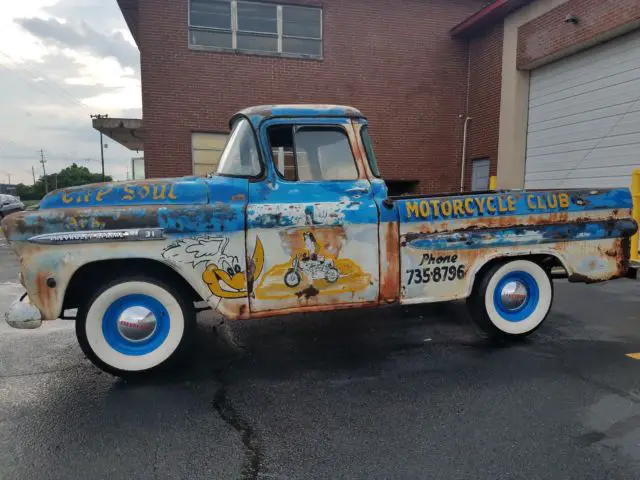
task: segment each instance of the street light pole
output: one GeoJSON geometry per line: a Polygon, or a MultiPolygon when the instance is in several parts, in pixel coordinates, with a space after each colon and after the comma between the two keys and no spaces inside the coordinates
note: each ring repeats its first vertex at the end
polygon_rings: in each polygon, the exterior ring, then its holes
{"type": "Polygon", "coordinates": [[[100,138],[101,158],[101,164],[102,182],[106,181],[105,180],[104,158],[104,152],[103,135],[101,130],[100,133],[100,138]]]}
{"type": "MultiPolygon", "coordinates": [[[[104,150],[103,135],[102,130],[99,130],[100,136],[100,144],[101,158],[101,162],[102,170],[101,168],[102,179],[103,183],[105,180],[104,157],[104,150]]],[[[97,119],[108,118],[108,114],[93,114],[89,116],[93,119],[97,119]]]]}

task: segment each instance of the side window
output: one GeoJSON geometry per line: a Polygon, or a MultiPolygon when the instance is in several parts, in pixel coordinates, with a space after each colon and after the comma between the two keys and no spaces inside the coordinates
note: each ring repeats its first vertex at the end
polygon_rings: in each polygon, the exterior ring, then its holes
{"type": "Polygon", "coordinates": [[[296,181],[354,180],[358,178],[358,173],[348,137],[343,129],[339,127],[306,127],[278,126],[270,128],[268,132],[275,166],[280,175],[287,180],[296,181]]]}

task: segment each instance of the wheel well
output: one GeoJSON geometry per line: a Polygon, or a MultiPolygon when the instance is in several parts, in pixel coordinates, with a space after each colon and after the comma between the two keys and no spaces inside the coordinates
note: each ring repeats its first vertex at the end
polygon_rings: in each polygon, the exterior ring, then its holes
{"type": "Polygon", "coordinates": [[[547,254],[525,254],[527,255],[505,256],[494,258],[485,263],[475,274],[473,281],[473,290],[478,283],[478,279],[482,278],[486,272],[496,264],[516,260],[528,260],[538,264],[550,274],[553,268],[560,268],[566,271],[565,266],[559,258],[553,255],[547,254]]]}
{"type": "Polygon", "coordinates": [[[78,308],[83,301],[100,286],[119,277],[141,274],[160,280],[179,289],[181,293],[194,302],[201,302],[202,298],[180,274],[164,263],[154,260],[138,258],[103,260],[89,263],[82,266],[73,275],[67,287],[63,304],[63,310],[78,308]]]}

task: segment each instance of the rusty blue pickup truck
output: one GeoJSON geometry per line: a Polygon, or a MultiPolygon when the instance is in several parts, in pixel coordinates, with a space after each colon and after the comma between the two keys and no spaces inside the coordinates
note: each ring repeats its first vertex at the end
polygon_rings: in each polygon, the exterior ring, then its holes
{"type": "Polygon", "coordinates": [[[187,350],[194,333],[197,306],[205,304],[231,320],[398,304],[415,304],[467,299],[471,318],[489,336],[515,338],[531,334],[544,323],[553,300],[552,268],[563,268],[570,282],[599,282],[623,276],[628,268],[630,238],[638,228],[631,216],[632,199],[627,189],[474,192],[442,195],[390,196],[379,173],[366,118],[355,108],[325,105],[256,106],[239,112],[230,120],[231,132],[216,172],[208,176],[106,183],[59,190],[46,195],[37,211],[18,212],[3,219],[2,227],[21,264],[20,279],[27,292],[6,314],[9,325],[31,329],[74,309],[77,338],[86,356],[101,369],[116,375],[136,375],[166,366],[187,350]]]}

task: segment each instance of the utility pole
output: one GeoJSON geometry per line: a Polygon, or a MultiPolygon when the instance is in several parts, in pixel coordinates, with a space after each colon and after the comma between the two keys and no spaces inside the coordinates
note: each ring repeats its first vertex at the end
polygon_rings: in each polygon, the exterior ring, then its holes
{"type": "Polygon", "coordinates": [[[34,187],[36,183],[35,172],[34,166],[32,164],[32,170],[33,182],[34,187]]]}
{"type": "Polygon", "coordinates": [[[48,184],[45,166],[46,161],[44,157],[44,153],[42,149],[40,151],[41,158],[40,162],[42,165],[44,177],[45,189],[45,193],[48,193],[48,184]]]}
{"type": "Polygon", "coordinates": [[[58,187],[57,174],[54,174],[55,184],[55,188],[57,191],[58,187]]]}
{"type": "Polygon", "coordinates": [[[11,175],[10,173],[6,174],[8,175],[8,184],[11,185],[11,175]]]}
{"type": "MultiPolygon", "coordinates": [[[[102,180],[104,183],[105,179],[104,160],[104,151],[103,134],[101,130],[100,131],[100,145],[101,153],[102,175],[102,180]]],[[[93,114],[89,116],[93,119],[97,119],[108,118],[108,114],[93,114]]]]}

